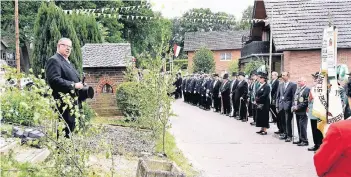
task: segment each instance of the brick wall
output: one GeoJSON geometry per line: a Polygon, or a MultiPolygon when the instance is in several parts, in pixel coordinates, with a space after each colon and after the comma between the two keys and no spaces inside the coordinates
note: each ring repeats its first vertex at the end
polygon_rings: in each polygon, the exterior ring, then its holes
{"type": "MultiPolygon", "coordinates": [[[[320,70],[321,60],[321,50],[311,50],[309,51],[284,51],[284,69],[282,70],[288,71],[290,72],[292,81],[296,82],[298,78],[302,76],[306,78],[308,86],[309,85],[311,85],[313,81],[312,78],[311,74],[316,72],[320,70]]],[[[338,63],[341,64],[346,64],[351,70],[351,49],[338,49],[338,63]]]]}
{"type": "MultiPolygon", "coordinates": [[[[237,60],[240,58],[241,54],[241,53],[240,49],[236,50],[227,50],[211,51],[214,53],[215,67],[215,71],[216,73],[220,73],[225,70],[228,70],[230,64],[232,60],[237,60]],[[231,61],[221,61],[220,58],[220,54],[223,53],[231,53],[232,59],[231,61]]],[[[189,50],[188,55],[188,68],[192,68],[193,60],[193,58],[195,54],[195,52],[190,52],[189,50]]]]}
{"type": "Polygon", "coordinates": [[[95,95],[93,99],[87,101],[90,106],[101,116],[119,116],[122,114],[117,110],[117,106],[115,92],[118,85],[123,82],[123,77],[124,79],[123,72],[127,68],[84,68],[83,71],[86,75],[86,79],[85,81],[88,85],[94,87],[95,95]],[[105,84],[109,84],[112,88],[112,93],[102,93],[102,89],[105,84]]]}

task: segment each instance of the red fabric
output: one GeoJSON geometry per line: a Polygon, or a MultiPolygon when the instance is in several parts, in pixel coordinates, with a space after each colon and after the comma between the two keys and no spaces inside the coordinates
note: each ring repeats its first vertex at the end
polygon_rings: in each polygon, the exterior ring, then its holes
{"type": "Polygon", "coordinates": [[[321,146],[314,156],[314,163],[317,173],[319,177],[351,177],[351,120],[345,120],[334,123],[330,126],[321,146]]]}

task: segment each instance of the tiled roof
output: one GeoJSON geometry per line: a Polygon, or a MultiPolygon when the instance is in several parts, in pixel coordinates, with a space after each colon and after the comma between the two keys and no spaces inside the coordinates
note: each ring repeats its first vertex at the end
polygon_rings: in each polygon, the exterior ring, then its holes
{"type": "Polygon", "coordinates": [[[131,59],[131,47],[129,43],[105,43],[99,44],[101,43],[97,44],[86,44],[82,47],[83,67],[83,68],[90,67],[125,67],[127,62],[131,59]]]}
{"type": "Polygon", "coordinates": [[[338,48],[351,48],[351,0],[265,0],[264,3],[267,15],[269,20],[273,19],[273,23],[271,25],[273,36],[273,40],[277,50],[280,51],[284,50],[315,49],[320,49],[322,44],[323,32],[324,28],[328,26],[329,22],[329,18],[328,13],[330,13],[332,21],[338,30],[338,48]],[[273,7],[273,13],[271,12],[273,7]]]}
{"type": "Polygon", "coordinates": [[[249,31],[213,31],[209,32],[189,32],[185,33],[184,46],[184,51],[194,51],[200,49],[201,47],[205,47],[211,50],[216,50],[237,49],[241,49],[242,47],[242,36],[250,34],[249,33],[249,31]]]}

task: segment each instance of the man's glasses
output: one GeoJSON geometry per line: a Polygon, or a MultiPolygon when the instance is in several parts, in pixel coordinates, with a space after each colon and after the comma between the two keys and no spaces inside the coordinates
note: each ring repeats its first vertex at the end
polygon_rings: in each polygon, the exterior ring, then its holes
{"type": "Polygon", "coordinates": [[[62,45],[68,48],[68,49],[72,49],[72,46],[71,46],[64,44],[60,44],[58,45],[62,45]]]}

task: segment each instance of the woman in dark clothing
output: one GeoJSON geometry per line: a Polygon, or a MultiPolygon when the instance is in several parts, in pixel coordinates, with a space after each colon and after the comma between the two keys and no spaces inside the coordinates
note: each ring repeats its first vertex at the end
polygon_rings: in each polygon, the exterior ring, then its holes
{"type": "Polygon", "coordinates": [[[269,96],[270,92],[270,87],[267,83],[267,75],[263,73],[262,73],[260,77],[259,81],[261,85],[258,90],[256,94],[257,114],[258,117],[257,118],[256,127],[261,127],[261,130],[255,133],[257,133],[261,135],[267,135],[267,128],[269,128],[269,118],[270,100],[269,96]]]}

